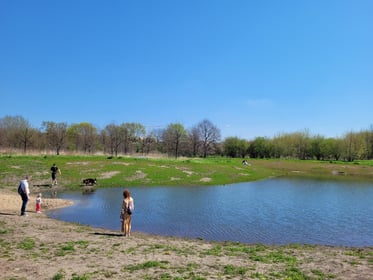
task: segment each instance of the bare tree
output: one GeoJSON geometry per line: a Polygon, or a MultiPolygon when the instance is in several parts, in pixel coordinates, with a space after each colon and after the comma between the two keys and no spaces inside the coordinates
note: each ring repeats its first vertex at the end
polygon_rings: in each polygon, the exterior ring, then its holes
{"type": "Polygon", "coordinates": [[[138,123],[124,123],[120,126],[123,132],[123,139],[122,143],[123,147],[123,152],[126,154],[130,152],[131,152],[131,145],[136,143],[137,141],[141,146],[141,139],[143,139],[145,135],[146,131],[144,126],[138,123]]]}
{"type": "Polygon", "coordinates": [[[199,132],[197,127],[194,127],[188,131],[188,136],[190,148],[190,152],[192,156],[197,156],[200,146],[199,132]]]}
{"type": "Polygon", "coordinates": [[[32,140],[34,135],[36,135],[36,131],[32,128],[29,126],[25,126],[23,127],[22,127],[19,133],[19,141],[21,142],[22,148],[24,153],[27,153],[28,148],[30,148],[32,144],[32,140]]]}
{"type": "Polygon", "coordinates": [[[152,138],[153,138],[155,142],[154,141],[154,146],[155,146],[157,151],[163,153],[166,151],[165,143],[163,141],[163,136],[165,129],[159,128],[155,128],[157,129],[153,129],[150,134],[152,138]]]}
{"type": "Polygon", "coordinates": [[[65,123],[57,123],[48,121],[44,121],[43,124],[46,134],[46,138],[48,143],[51,148],[55,150],[57,155],[59,155],[61,150],[64,146],[65,144],[67,128],[67,124],[65,123]]]}
{"type": "Polygon", "coordinates": [[[29,122],[21,116],[6,116],[0,120],[1,142],[2,145],[9,147],[19,148],[23,150],[25,154],[32,144],[32,140],[36,133],[36,129],[32,128],[29,122]]]}
{"type": "Polygon", "coordinates": [[[107,154],[107,150],[109,145],[108,142],[109,142],[108,131],[105,129],[104,129],[100,131],[99,137],[99,141],[98,141],[101,146],[102,150],[104,154],[107,154]]]}
{"type": "Polygon", "coordinates": [[[156,138],[154,136],[150,134],[140,139],[139,143],[140,145],[138,151],[139,152],[144,154],[145,155],[149,154],[156,142],[156,138]]]}
{"type": "Polygon", "coordinates": [[[123,128],[114,124],[110,124],[105,127],[105,134],[107,137],[107,143],[109,146],[111,156],[112,155],[113,155],[117,156],[118,154],[120,145],[123,143],[124,136],[124,132],[123,128]]]}
{"type": "Polygon", "coordinates": [[[208,154],[209,154],[214,151],[215,147],[215,145],[219,142],[221,137],[220,130],[210,121],[206,119],[202,121],[197,125],[197,127],[198,133],[202,148],[203,157],[206,158],[208,154]]]}

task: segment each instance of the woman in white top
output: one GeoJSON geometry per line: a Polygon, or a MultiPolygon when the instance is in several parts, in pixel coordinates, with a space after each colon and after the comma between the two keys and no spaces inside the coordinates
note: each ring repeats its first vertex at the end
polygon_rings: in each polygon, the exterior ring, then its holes
{"type": "Polygon", "coordinates": [[[121,230],[124,234],[124,236],[130,236],[131,232],[131,221],[132,213],[134,209],[134,199],[132,198],[129,190],[124,190],[123,193],[123,199],[120,217],[121,221],[122,221],[121,230]]]}

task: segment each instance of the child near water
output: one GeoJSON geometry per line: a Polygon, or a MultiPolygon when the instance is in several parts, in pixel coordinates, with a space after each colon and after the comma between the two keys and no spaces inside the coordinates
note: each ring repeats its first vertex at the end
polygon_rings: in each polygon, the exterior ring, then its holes
{"type": "Polygon", "coordinates": [[[36,198],[36,213],[41,213],[41,209],[42,199],[42,197],[41,199],[42,195],[43,194],[39,193],[36,198]]]}

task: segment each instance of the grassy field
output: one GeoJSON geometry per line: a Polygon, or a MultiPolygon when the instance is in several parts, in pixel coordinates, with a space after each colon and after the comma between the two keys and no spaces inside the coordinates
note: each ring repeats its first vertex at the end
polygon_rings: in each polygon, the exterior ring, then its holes
{"type": "Polygon", "coordinates": [[[247,166],[241,164],[242,159],[219,158],[166,159],[123,157],[114,158],[102,156],[34,156],[12,155],[1,155],[0,160],[0,188],[14,187],[27,173],[33,177],[32,184],[37,185],[50,184],[50,167],[55,162],[62,172],[58,179],[59,185],[65,188],[72,189],[80,188],[84,178],[97,178],[99,187],[114,187],[121,186],[125,187],[170,185],[179,186],[219,185],[258,180],[278,176],[297,176],[341,180],[364,180],[373,181],[373,161],[363,161],[350,163],[342,162],[316,161],[250,159],[247,166]]]}

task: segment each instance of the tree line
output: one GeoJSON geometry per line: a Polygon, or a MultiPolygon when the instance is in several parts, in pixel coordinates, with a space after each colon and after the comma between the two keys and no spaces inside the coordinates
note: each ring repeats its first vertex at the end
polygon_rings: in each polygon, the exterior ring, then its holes
{"type": "Polygon", "coordinates": [[[119,125],[112,123],[107,125],[101,130],[88,122],[84,122],[70,125],[64,122],[44,121],[40,129],[34,128],[23,116],[6,116],[0,119],[0,149],[4,150],[15,149],[20,150],[24,153],[31,151],[37,151],[41,152],[52,151],[58,155],[62,152],[72,152],[88,154],[102,153],[113,156],[125,154],[140,154],[147,155],[151,153],[160,153],[177,158],[181,156],[190,157],[224,156],[238,158],[285,158],[352,161],[357,160],[368,160],[373,158],[373,127],[359,132],[349,132],[339,138],[326,138],[320,135],[311,135],[307,130],[291,133],[282,133],[271,138],[265,137],[257,137],[252,140],[243,139],[238,137],[228,137],[222,140],[219,128],[206,118],[190,128],[185,128],[181,123],[171,123],[166,127],[147,131],[145,126],[139,123],[123,123],[119,125]]]}

